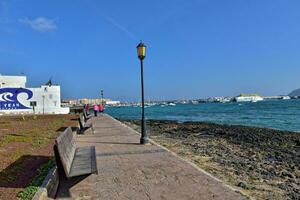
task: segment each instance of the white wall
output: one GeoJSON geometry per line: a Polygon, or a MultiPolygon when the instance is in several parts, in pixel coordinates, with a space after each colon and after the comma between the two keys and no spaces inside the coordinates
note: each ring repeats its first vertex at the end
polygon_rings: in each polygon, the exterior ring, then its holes
{"type": "Polygon", "coordinates": [[[63,109],[61,106],[60,87],[61,86],[42,86],[39,88],[26,88],[33,92],[33,97],[29,101],[25,101],[29,108],[30,106],[30,101],[36,101],[37,105],[35,108],[35,113],[44,114],[42,113],[48,114],[52,114],[56,113],[61,114],[65,114],[69,113],[69,108],[63,109]]]}
{"type": "MultiPolygon", "coordinates": [[[[6,95],[1,94],[0,99],[2,106],[5,105],[5,109],[0,107],[0,114],[26,114],[33,113],[32,105],[31,107],[29,102],[36,102],[35,113],[38,114],[69,114],[69,108],[62,108],[61,105],[60,86],[53,85],[51,86],[43,85],[39,88],[24,88],[26,89],[30,90],[33,94],[32,98],[28,99],[28,93],[21,93],[15,92],[15,94],[18,94],[17,97],[18,102],[28,108],[25,109],[18,109],[19,104],[14,101],[10,101],[11,95],[6,94],[11,92],[5,92],[6,95]]],[[[24,87],[26,82],[26,77],[21,77],[23,78],[17,77],[16,79],[10,77],[9,79],[5,79],[5,86],[9,85],[11,87],[2,87],[2,92],[6,88],[19,88],[24,82],[24,87]],[[9,82],[14,80],[17,82],[9,82]]],[[[4,78],[1,75],[0,78],[4,78]]]]}
{"type": "Polygon", "coordinates": [[[4,76],[0,75],[0,88],[4,88],[8,87],[13,88],[18,88],[20,87],[25,88],[26,82],[27,81],[26,76],[4,76]]]}

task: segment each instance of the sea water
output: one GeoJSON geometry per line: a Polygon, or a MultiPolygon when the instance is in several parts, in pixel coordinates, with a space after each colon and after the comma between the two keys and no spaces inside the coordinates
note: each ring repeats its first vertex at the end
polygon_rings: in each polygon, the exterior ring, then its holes
{"type": "MultiPolygon", "coordinates": [[[[166,106],[158,105],[147,107],[145,109],[145,115],[146,119],[151,119],[174,120],[181,122],[188,121],[199,121],[212,122],[221,124],[242,125],[271,128],[281,130],[300,131],[300,100],[267,100],[269,101],[249,102],[212,103],[188,104],[176,104],[176,106],[166,106]]],[[[114,117],[122,119],[141,119],[141,107],[127,106],[122,107],[108,107],[105,112],[106,112],[114,117]]]]}

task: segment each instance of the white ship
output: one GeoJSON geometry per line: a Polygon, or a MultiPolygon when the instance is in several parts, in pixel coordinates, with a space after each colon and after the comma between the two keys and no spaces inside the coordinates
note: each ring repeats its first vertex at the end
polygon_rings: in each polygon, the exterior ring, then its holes
{"type": "Polygon", "coordinates": [[[282,99],[285,100],[289,100],[292,99],[288,96],[282,96],[282,99]]]}
{"type": "Polygon", "coordinates": [[[241,94],[233,99],[237,102],[253,102],[262,101],[263,99],[262,97],[257,94],[241,94]]]}

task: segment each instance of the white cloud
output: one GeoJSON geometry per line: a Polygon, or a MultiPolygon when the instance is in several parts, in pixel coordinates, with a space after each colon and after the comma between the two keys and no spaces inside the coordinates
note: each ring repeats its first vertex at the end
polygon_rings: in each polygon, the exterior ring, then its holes
{"type": "Polygon", "coordinates": [[[131,38],[136,40],[137,39],[133,33],[129,31],[126,27],[122,25],[114,19],[110,17],[103,14],[103,15],[107,21],[111,23],[114,26],[120,30],[125,33],[131,38]]]}
{"type": "Polygon", "coordinates": [[[106,13],[102,11],[102,9],[96,5],[90,2],[88,3],[89,7],[92,8],[95,14],[99,15],[112,25],[118,29],[122,32],[126,34],[132,39],[137,40],[137,37],[127,28],[123,25],[121,24],[116,20],[108,15],[104,14],[106,13]]]}
{"type": "Polygon", "coordinates": [[[26,18],[22,19],[19,19],[19,22],[30,26],[33,30],[38,30],[36,31],[44,32],[52,30],[57,29],[56,20],[52,19],[48,19],[44,17],[38,17],[35,19],[30,19],[26,18]]]}

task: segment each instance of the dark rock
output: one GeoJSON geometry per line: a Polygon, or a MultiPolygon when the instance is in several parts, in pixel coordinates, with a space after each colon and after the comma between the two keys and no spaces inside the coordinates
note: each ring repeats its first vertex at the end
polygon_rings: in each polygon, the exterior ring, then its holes
{"type": "Polygon", "coordinates": [[[242,182],[239,182],[237,185],[237,186],[242,188],[245,189],[249,189],[249,187],[246,183],[242,182]]]}
{"type": "Polygon", "coordinates": [[[294,175],[286,170],[282,170],[280,174],[281,177],[288,177],[293,179],[296,178],[294,175]]]}
{"type": "MultiPolygon", "coordinates": [[[[220,125],[211,123],[199,122],[189,122],[179,123],[175,121],[159,120],[147,120],[147,129],[155,139],[163,140],[176,143],[181,152],[188,150],[197,156],[212,157],[206,164],[212,163],[212,168],[206,169],[212,173],[233,180],[239,180],[237,185],[241,188],[249,190],[253,197],[258,199],[282,199],[299,199],[300,190],[299,185],[300,167],[300,134],[295,132],[281,131],[263,128],[229,125],[220,125]],[[274,187],[274,191],[269,189],[274,187]]],[[[139,121],[129,120],[131,124],[140,125],[139,121]]]]}

